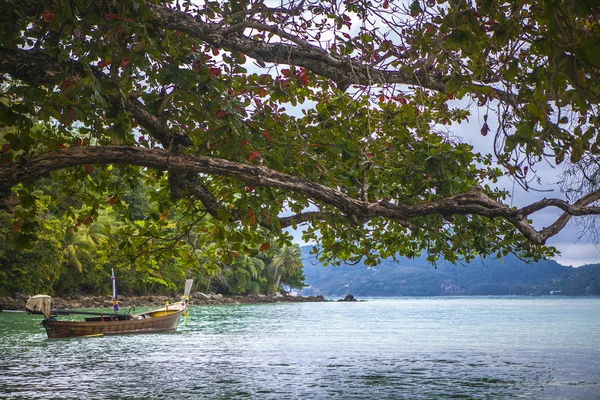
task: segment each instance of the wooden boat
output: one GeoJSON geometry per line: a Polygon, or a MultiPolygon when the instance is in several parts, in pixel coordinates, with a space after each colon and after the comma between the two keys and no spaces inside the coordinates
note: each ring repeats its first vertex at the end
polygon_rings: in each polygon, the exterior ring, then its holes
{"type": "Polygon", "coordinates": [[[74,310],[50,310],[50,296],[38,295],[31,298],[28,302],[26,308],[29,312],[43,314],[47,317],[42,322],[49,339],[94,336],[153,333],[172,331],[177,329],[181,316],[185,314],[188,307],[189,293],[191,289],[192,281],[188,279],[181,302],[170,305],[138,314],[124,313],[103,313],[74,310]],[[70,315],[72,314],[81,314],[86,315],[83,321],[69,321],[56,319],[60,315],[70,315]]]}
{"type": "Polygon", "coordinates": [[[135,315],[127,314],[106,314],[90,317],[86,317],[84,321],[65,321],[57,320],[55,316],[44,319],[42,323],[47,333],[48,338],[64,338],[88,336],[95,336],[129,334],[156,333],[176,330],[180,319],[187,309],[187,301],[183,300],[180,307],[167,309],[153,310],[135,315]]]}

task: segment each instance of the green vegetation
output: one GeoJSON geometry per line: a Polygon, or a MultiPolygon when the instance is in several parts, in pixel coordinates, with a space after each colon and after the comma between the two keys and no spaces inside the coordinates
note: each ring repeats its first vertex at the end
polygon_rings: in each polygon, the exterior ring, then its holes
{"type": "Polygon", "coordinates": [[[191,228],[178,225],[177,216],[157,217],[163,222],[160,230],[156,232],[145,230],[145,220],[158,212],[145,187],[139,186],[134,190],[123,189],[123,198],[132,199],[126,206],[102,208],[94,215],[72,224],[69,215],[74,209],[79,216],[85,213],[84,204],[74,202],[65,208],[50,208],[48,202],[55,187],[47,180],[41,180],[34,191],[36,218],[29,217],[28,221],[35,222],[35,235],[26,239],[13,217],[24,211],[19,204],[12,213],[0,210],[0,235],[6,240],[0,241],[0,295],[47,293],[61,295],[77,293],[94,294],[109,294],[111,269],[117,272],[120,293],[132,295],[171,293],[181,291],[185,278],[194,277],[197,290],[214,291],[225,294],[272,293],[279,290],[281,284],[299,288],[304,285],[299,250],[296,246],[264,248],[254,256],[236,254],[227,264],[219,257],[208,258],[202,254],[218,255],[220,250],[208,243],[209,250],[198,248],[197,233],[191,228]],[[143,244],[138,251],[124,251],[123,243],[135,237],[143,244]]]}
{"type": "Polygon", "coordinates": [[[110,267],[116,267],[125,290],[134,293],[175,289],[185,276],[196,275],[202,287],[234,292],[274,291],[283,283],[302,285],[287,229],[303,226],[305,239],[321,242],[320,259],[335,263],[341,259],[373,265],[392,256],[414,258],[425,252],[429,263],[441,259],[453,262],[513,254],[536,260],[554,255],[556,250],[545,243],[572,219],[600,214],[597,169],[570,182],[569,200],[544,199],[518,209],[510,206],[509,194],[493,185],[506,174],[525,187],[535,181],[535,164],[548,161],[596,164],[600,151],[600,24],[598,2],[585,0],[457,1],[333,0],[291,0],[272,7],[265,0],[205,1],[0,0],[0,205],[2,212],[2,290],[102,291],[110,267]],[[482,135],[494,141],[495,154],[478,154],[455,137],[462,122],[479,122],[482,135]],[[556,222],[537,230],[530,218],[550,206],[563,210],[556,222]]]}

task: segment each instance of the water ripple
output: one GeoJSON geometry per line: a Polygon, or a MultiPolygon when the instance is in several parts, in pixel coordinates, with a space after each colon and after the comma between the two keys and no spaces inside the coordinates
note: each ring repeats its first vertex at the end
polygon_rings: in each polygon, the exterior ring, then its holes
{"type": "Polygon", "coordinates": [[[565,299],[549,303],[543,299],[459,299],[412,299],[378,300],[355,304],[321,303],[249,306],[193,307],[190,319],[173,334],[122,336],[60,340],[47,340],[38,319],[28,315],[0,314],[0,399],[195,399],[200,398],[223,399],[314,399],[327,398],[350,399],[532,399],[600,399],[600,301],[596,299],[565,299]]]}

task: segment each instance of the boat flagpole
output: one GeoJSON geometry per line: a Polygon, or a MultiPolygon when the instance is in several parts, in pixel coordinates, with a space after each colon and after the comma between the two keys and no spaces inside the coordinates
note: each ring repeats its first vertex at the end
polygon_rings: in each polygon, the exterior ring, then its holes
{"type": "Polygon", "coordinates": [[[111,275],[113,294],[113,308],[115,313],[117,313],[119,309],[118,302],[118,297],[116,287],[116,279],[114,274],[114,270],[115,269],[111,268],[111,273],[113,274],[111,275]]]}

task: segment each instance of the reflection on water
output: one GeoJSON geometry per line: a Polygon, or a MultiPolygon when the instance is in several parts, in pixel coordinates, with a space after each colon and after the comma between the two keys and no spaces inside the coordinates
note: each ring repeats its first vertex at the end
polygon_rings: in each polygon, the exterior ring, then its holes
{"type": "Polygon", "coordinates": [[[179,399],[214,398],[220,399],[253,398],[267,399],[324,398],[363,399],[371,398],[408,399],[464,398],[469,399],[539,398],[558,399],[600,399],[600,299],[403,298],[391,300],[374,300],[358,303],[321,303],[193,307],[188,321],[172,334],[141,335],[57,340],[47,340],[37,316],[0,313],[0,398],[36,398],[179,399]]]}

